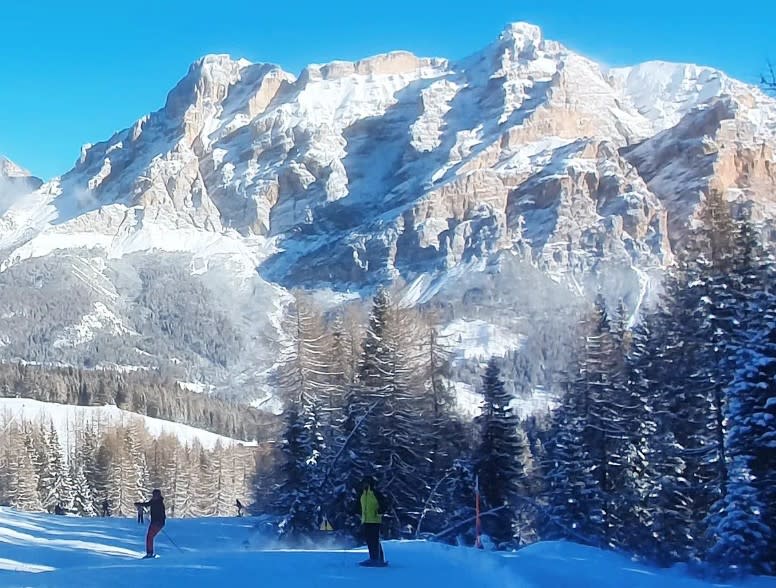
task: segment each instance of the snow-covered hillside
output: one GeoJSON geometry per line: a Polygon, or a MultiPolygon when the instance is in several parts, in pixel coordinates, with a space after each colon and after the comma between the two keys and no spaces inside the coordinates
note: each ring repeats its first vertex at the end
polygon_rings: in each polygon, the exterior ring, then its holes
{"type": "MultiPolygon", "coordinates": [[[[394,52],[357,61],[310,65],[296,76],[276,66],[219,55],[208,55],[194,63],[160,108],[104,141],[84,147],[75,167],[22,198],[17,194],[0,207],[0,297],[0,352],[4,357],[82,364],[93,361],[176,369],[175,378],[255,398],[266,398],[280,338],[278,314],[292,288],[302,287],[347,296],[369,294],[374,286],[400,277],[409,286],[404,303],[439,302],[458,307],[457,319],[482,321],[468,357],[519,345],[524,328],[505,338],[500,315],[517,304],[509,295],[478,306],[478,280],[500,272],[503,258],[517,254],[575,297],[603,290],[612,302],[622,298],[630,311],[640,308],[684,235],[706,193],[717,189],[741,206],[752,204],[757,218],[775,218],[776,101],[710,67],[654,62],[610,70],[545,37],[537,26],[515,22],[479,52],[459,61],[394,52]],[[20,336],[28,310],[63,291],[69,303],[45,316],[35,337],[20,336]],[[170,315],[195,333],[167,328],[170,315]]],[[[505,293],[536,286],[517,274],[497,285],[505,293]]]]}
{"type": "MultiPolygon", "coordinates": [[[[164,534],[157,536],[158,559],[142,561],[144,528],[130,519],[78,518],[24,514],[0,507],[0,585],[8,588],[70,586],[90,587],[185,586],[242,586],[258,584],[268,588],[358,587],[387,588],[403,587],[488,588],[701,588],[714,585],[690,577],[677,570],[659,570],[629,561],[623,556],[569,543],[539,543],[515,553],[494,553],[424,542],[387,542],[384,548],[391,564],[385,569],[360,568],[357,563],[365,557],[365,549],[350,550],[327,546],[317,550],[270,549],[260,551],[251,547],[252,518],[169,519],[164,534]]],[[[776,578],[751,578],[738,585],[754,588],[774,588],[776,578]]]]}
{"type": "Polygon", "coordinates": [[[20,398],[0,398],[0,422],[7,423],[15,419],[48,425],[53,424],[63,449],[68,449],[75,440],[76,432],[82,432],[85,426],[93,426],[99,429],[112,425],[128,426],[133,423],[141,424],[153,437],[168,435],[175,437],[184,445],[189,445],[196,441],[206,449],[212,449],[218,444],[225,448],[236,444],[247,446],[253,445],[244,441],[239,441],[187,425],[145,416],[123,410],[115,406],[90,407],[59,404],[20,398]]]}

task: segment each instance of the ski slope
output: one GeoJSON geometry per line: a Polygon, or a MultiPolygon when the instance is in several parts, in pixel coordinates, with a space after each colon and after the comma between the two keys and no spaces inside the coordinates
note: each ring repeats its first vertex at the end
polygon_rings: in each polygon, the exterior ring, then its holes
{"type": "MultiPolygon", "coordinates": [[[[22,513],[0,507],[0,587],[92,587],[185,586],[189,588],[211,586],[260,586],[264,588],[317,588],[328,587],[411,588],[415,587],[476,588],[558,588],[577,587],[614,588],[700,588],[713,586],[675,570],[657,570],[633,563],[623,556],[577,545],[559,542],[539,543],[515,553],[495,553],[425,542],[387,542],[384,547],[391,564],[386,569],[362,568],[356,564],[365,557],[364,549],[283,550],[254,548],[254,518],[169,519],[166,530],[181,550],[173,546],[163,533],[157,540],[158,559],[142,561],[144,528],[130,519],[86,519],[22,513]]],[[[776,578],[751,578],[739,585],[754,588],[776,588],[776,578]]]]}

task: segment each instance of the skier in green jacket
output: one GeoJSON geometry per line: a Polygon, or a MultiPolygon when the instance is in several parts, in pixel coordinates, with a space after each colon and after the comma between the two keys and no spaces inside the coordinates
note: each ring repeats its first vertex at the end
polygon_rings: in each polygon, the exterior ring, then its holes
{"type": "Polygon", "coordinates": [[[362,565],[377,565],[384,564],[384,554],[379,540],[380,526],[382,521],[381,508],[379,496],[375,491],[374,486],[374,482],[372,478],[366,477],[363,482],[360,500],[361,506],[361,521],[364,529],[364,533],[369,553],[369,560],[362,562],[362,565]]]}

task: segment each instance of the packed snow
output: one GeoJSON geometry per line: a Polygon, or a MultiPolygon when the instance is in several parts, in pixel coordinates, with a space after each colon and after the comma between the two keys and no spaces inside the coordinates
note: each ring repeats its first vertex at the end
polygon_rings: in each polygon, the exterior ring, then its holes
{"type": "Polygon", "coordinates": [[[78,406],[44,402],[22,398],[0,398],[0,422],[15,418],[22,420],[46,424],[53,423],[60,441],[66,449],[75,441],[76,424],[92,423],[100,427],[118,424],[127,425],[133,422],[141,423],[152,436],[172,435],[185,445],[197,442],[207,449],[212,449],[218,442],[223,446],[231,446],[235,444],[250,445],[255,443],[241,441],[182,424],[141,415],[123,410],[113,405],[99,406],[78,406]]]}
{"type": "MultiPolygon", "coordinates": [[[[422,541],[384,542],[389,567],[381,569],[362,568],[356,564],[365,558],[365,548],[347,549],[328,545],[319,549],[292,549],[257,541],[256,518],[168,519],[164,532],[156,538],[157,559],[143,560],[145,528],[132,519],[59,517],[52,515],[22,513],[0,507],[0,585],[8,588],[65,586],[94,587],[181,586],[196,587],[260,585],[265,588],[310,588],[335,586],[380,588],[444,586],[448,588],[541,588],[590,587],[605,588],[701,588],[713,585],[691,577],[679,570],[659,570],[629,561],[628,557],[570,543],[550,542],[536,544],[513,553],[499,553],[422,541]]],[[[739,585],[754,588],[775,588],[776,578],[748,578],[739,585]]]]}

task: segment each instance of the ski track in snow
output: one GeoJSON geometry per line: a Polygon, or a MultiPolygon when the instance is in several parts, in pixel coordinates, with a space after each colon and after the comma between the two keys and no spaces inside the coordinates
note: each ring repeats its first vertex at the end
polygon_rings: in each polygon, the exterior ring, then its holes
{"type": "MultiPolygon", "coordinates": [[[[336,587],[403,588],[443,586],[447,588],[562,588],[581,587],[610,588],[699,588],[731,584],[711,584],[688,576],[680,569],[660,570],[637,564],[620,555],[570,543],[550,542],[536,544],[514,553],[495,553],[420,541],[384,542],[390,565],[384,569],[361,568],[356,564],[365,557],[365,549],[257,549],[250,547],[257,518],[169,519],[164,532],[156,540],[158,559],[142,561],[145,526],[138,526],[133,519],[59,517],[51,515],[23,513],[0,507],[0,586],[9,588],[78,586],[82,588],[110,586],[114,588],[146,586],[186,587],[259,585],[263,588],[309,588],[336,587]],[[181,549],[170,544],[169,535],[181,549]]],[[[776,588],[776,578],[758,577],[736,585],[754,588],[776,588]]]]}

